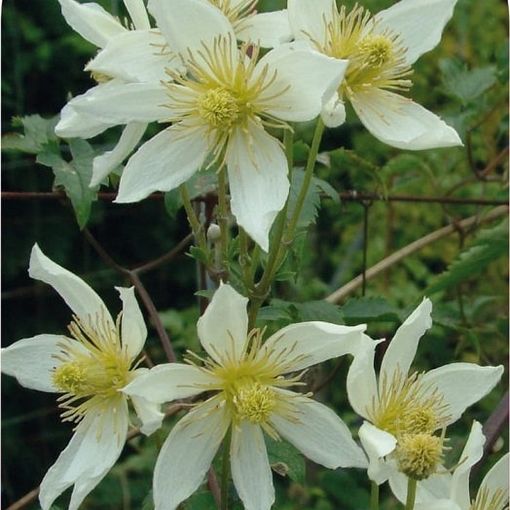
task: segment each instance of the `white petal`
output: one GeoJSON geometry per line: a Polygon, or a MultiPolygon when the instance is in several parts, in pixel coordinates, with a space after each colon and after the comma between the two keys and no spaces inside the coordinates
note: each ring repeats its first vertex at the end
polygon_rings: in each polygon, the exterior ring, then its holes
{"type": "Polygon", "coordinates": [[[55,463],[47,472],[41,484],[39,499],[43,510],[48,510],[56,498],[71,485],[75,485],[69,506],[69,510],[76,510],[87,495],[100,481],[107,473],[116,461],[121,453],[127,435],[128,419],[127,405],[124,398],[119,398],[117,402],[105,412],[92,411],[84,417],[67,447],[62,452],[55,463]]]}
{"type": "Polygon", "coordinates": [[[443,395],[443,402],[448,406],[447,413],[449,417],[447,424],[453,423],[461,416],[465,409],[473,404],[490,392],[499,381],[504,371],[503,366],[491,367],[492,366],[483,367],[469,363],[452,363],[427,372],[423,377],[423,383],[427,385],[433,392],[435,387],[439,393],[443,395]]]}
{"type": "Polygon", "coordinates": [[[277,391],[286,404],[292,405],[296,413],[287,418],[284,414],[271,413],[270,421],[280,435],[291,443],[310,459],[329,468],[346,467],[360,467],[364,469],[367,465],[366,458],[361,449],[355,442],[347,426],[331,409],[313,400],[285,390],[278,389],[277,391]]]}
{"type": "Polygon", "coordinates": [[[159,32],[152,30],[138,30],[127,32],[110,40],[104,49],[98,53],[96,57],[88,63],[85,69],[130,82],[150,82],[171,81],[166,72],[166,68],[175,69],[182,64],[175,55],[171,55],[165,47],[166,42],[159,32]]]}
{"type": "Polygon", "coordinates": [[[208,140],[204,130],[196,129],[187,131],[177,124],[158,134],[141,146],[135,154],[131,157],[122,174],[117,198],[114,202],[121,203],[135,202],[144,198],[154,191],[168,191],[176,188],[194,174],[203,164],[208,152],[208,140]]]}
{"type": "Polygon", "coordinates": [[[147,335],[147,330],[144,319],[137,301],[135,297],[134,287],[127,288],[115,287],[119,293],[123,304],[122,311],[121,333],[122,345],[129,355],[132,360],[142,351],[147,335]]]}
{"type": "Polygon", "coordinates": [[[385,353],[381,364],[380,373],[380,380],[391,382],[396,371],[405,377],[408,373],[415,356],[420,339],[424,334],[432,325],[431,313],[432,311],[432,303],[428,298],[424,298],[422,302],[411,314],[397,330],[385,353]]]}
{"type": "Polygon", "coordinates": [[[377,381],[374,366],[375,347],[384,340],[374,341],[364,334],[363,339],[360,343],[360,347],[356,353],[348,371],[346,384],[349,402],[354,411],[359,415],[368,419],[368,411],[371,407],[374,401],[378,396],[377,381]]]}
{"type": "Polygon", "coordinates": [[[334,0],[288,0],[288,7],[289,19],[292,30],[296,39],[311,39],[321,44],[325,42],[327,37],[326,25],[332,21],[333,13],[337,10],[336,5],[334,0]]]}
{"type": "MultiPolygon", "coordinates": [[[[429,504],[431,508],[436,508],[434,505],[439,501],[449,499],[449,488],[451,476],[444,467],[439,467],[440,472],[433,474],[427,479],[418,482],[416,493],[416,503],[415,508],[419,508],[421,504],[427,510],[429,504]]],[[[392,492],[401,502],[405,503],[407,494],[408,477],[395,469],[390,472],[389,482],[392,492]]]]}
{"type": "Polygon", "coordinates": [[[321,117],[323,122],[326,127],[333,128],[337,127],[341,125],[345,122],[346,117],[346,113],[345,106],[343,102],[339,97],[336,91],[332,96],[330,100],[325,103],[322,109],[321,113],[321,117]]]}
{"type": "Polygon", "coordinates": [[[52,261],[41,251],[36,243],[31,252],[29,268],[29,275],[33,278],[44,282],[50,285],[56,290],[79,319],[87,323],[92,322],[95,326],[95,321],[99,318],[106,321],[109,326],[114,329],[114,323],[106,307],[101,299],[91,287],[80,278],[52,261]]]}
{"type": "Polygon", "coordinates": [[[402,0],[391,7],[376,14],[375,19],[379,22],[375,30],[382,32],[388,28],[394,33],[400,35],[402,43],[408,49],[405,56],[407,64],[412,64],[424,53],[434,48],[440,41],[443,28],[451,17],[457,0],[402,0]]]}
{"type": "Polygon", "coordinates": [[[238,494],[246,510],[269,510],[274,502],[275,496],[271,471],[261,426],[244,421],[237,426],[233,427],[230,451],[232,478],[238,494]]]}
{"type": "Polygon", "coordinates": [[[97,46],[102,47],[113,37],[127,30],[111,15],[99,5],[94,3],[87,3],[81,4],[73,0],[59,0],[62,10],[63,15],[69,25],[84,38],[97,46]]]}
{"type": "Polygon", "coordinates": [[[169,402],[178,399],[190,397],[206,391],[209,387],[217,384],[217,379],[196,367],[190,365],[175,363],[169,363],[156,366],[137,377],[121,390],[131,396],[142,397],[153,402],[160,403],[169,402]]]}
{"type": "Polygon", "coordinates": [[[454,471],[451,480],[451,484],[450,497],[462,508],[470,508],[470,500],[469,481],[471,469],[482,457],[485,440],[480,422],[474,421],[472,425],[470,433],[462,453],[459,459],[459,465],[454,471]]]}
{"type": "Polygon", "coordinates": [[[44,334],[20,340],[5,348],[1,349],[1,369],[3,373],[15,377],[22,386],[32,389],[48,392],[54,392],[58,391],[53,384],[52,377],[53,370],[60,363],[54,358],[61,350],[58,344],[64,340],[63,335],[52,335],[44,334]]]}
{"type": "Polygon", "coordinates": [[[358,433],[361,442],[369,460],[369,464],[367,473],[369,478],[378,484],[380,484],[387,480],[391,473],[391,469],[384,460],[384,457],[388,455],[395,449],[397,441],[393,435],[376,427],[370,423],[365,421],[360,428],[358,433]]]}
{"type": "Polygon", "coordinates": [[[278,47],[272,50],[261,59],[254,70],[254,78],[258,76],[266,66],[269,71],[269,76],[275,75],[275,80],[257,100],[258,104],[263,105],[264,111],[277,118],[289,121],[308,121],[320,114],[323,104],[328,101],[340,85],[347,67],[347,61],[333,58],[312,50],[299,43],[290,43],[278,47]]]}
{"type": "Polygon", "coordinates": [[[168,118],[169,110],[164,106],[168,101],[167,90],[165,86],[159,83],[124,83],[118,82],[115,86],[100,88],[96,86],[94,94],[87,94],[74,99],[72,106],[78,113],[82,112],[89,115],[97,115],[101,122],[119,124],[126,124],[133,121],[142,122],[162,121],[168,118]]]}
{"type": "MultiPolygon", "coordinates": [[[[161,407],[159,403],[154,402],[142,397],[131,396],[131,401],[135,409],[136,413],[142,424],[140,428],[141,432],[146,435],[150,435],[155,431],[161,427],[165,414],[161,411],[161,407]]],[[[137,374],[147,373],[149,369],[141,368],[136,370],[137,374]]]]}
{"type": "Polygon", "coordinates": [[[437,500],[424,503],[417,503],[414,508],[416,510],[467,510],[465,509],[461,509],[457,504],[452,501],[448,499],[440,499],[442,500],[437,500]]]}
{"type": "Polygon", "coordinates": [[[355,354],[363,340],[363,332],[367,325],[352,326],[346,326],[317,321],[293,324],[285,327],[274,334],[265,342],[262,349],[261,356],[269,354],[273,361],[282,365],[282,373],[298,371],[321,362],[347,354],[355,354]]]}
{"type": "MultiPolygon", "coordinates": [[[[508,504],[509,492],[509,464],[510,458],[508,453],[500,458],[489,471],[484,478],[480,486],[479,491],[486,489],[492,494],[496,491],[503,491],[504,500],[508,504]]],[[[503,505],[500,510],[507,507],[503,505]]]]}
{"type": "Polygon", "coordinates": [[[352,104],[361,121],[374,137],[391,146],[409,150],[420,150],[463,145],[456,131],[437,116],[411,100],[402,96],[383,90],[373,88],[368,91],[357,94],[351,98],[352,104]]]}
{"type": "Polygon", "coordinates": [[[129,123],[125,128],[117,144],[112,150],[108,151],[101,155],[94,158],[93,163],[93,171],[90,186],[94,187],[98,185],[129,156],[141,139],[147,127],[147,124],[141,123],[129,123]]]}
{"type": "Polygon", "coordinates": [[[96,136],[109,128],[114,126],[114,123],[106,123],[98,120],[96,116],[79,113],[69,103],[61,110],[60,119],[55,129],[57,136],[64,138],[73,138],[77,137],[86,138],[90,138],[96,136]]]}
{"type": "Polygon", "coordinates": [[[204,313],[197,322],[198,335],[202,345],[207,352],[215,361],[220,362],[225,359],[239,360],[244,352],[246,347],[248,322],[247,307],[248,299],[241,295],[229,285],[221,283],[204,313]]]}
{"type": "Polygon", "coordinates": [[[198,53],[202,53],[205,48],[212,48],[214,41],[221,37],[229,41],[229,51],[233,62],[237,61],[237,51],[236,38],[233,28],[226,16],[217,8],[210,3],[202,0],[149,0],[149,10],[155,18],[158,26],[168,42],[171,49],[179,53],[186,59],[191,51],[195,59],[202,61],[202,57],[198,53]]]}
{"type": "Polygon", "coordinates": [[[124,0],[124,3],[127,9],[135,27],[138,30],[146,30],[150,28],[150,24],[146,9],[143,0],[124,0]]]}
{"type": "Polygon", "coordinates": [[[193,493],[202,482],[227,430],[229,423],[225,411],[225,407],[219,407],[218,399],[214,398],[197,407],[177,423],[163,445],[157,460],[154,472],[153,491],[156,510],[174,510],[179,504],[193,493]]]}
{"type": "Polygon", "coordinates": [[[289,191],[289,182],[287,177],[288,167],[284,152],[277,140],[265,132],[264,128],[254,122],[249,122],[247,133],[241,128],[236,129],[232,134],[228,143],[226,156],[231,197],[231,209],[238,223],[263,250],[267,252],[269,245],[269,233],[275,218],[284,205],[289,191]]]}
{"type": "Polygon", "coordinates": [[[236,29],[237,36],[240,40],[254,43],[265,48],[271,48],[292,40],[292,34],[289,22],[288,14],[286,10],[279,10],[281,11],[267,12],[249,16],[240,22],[236,29]]]}

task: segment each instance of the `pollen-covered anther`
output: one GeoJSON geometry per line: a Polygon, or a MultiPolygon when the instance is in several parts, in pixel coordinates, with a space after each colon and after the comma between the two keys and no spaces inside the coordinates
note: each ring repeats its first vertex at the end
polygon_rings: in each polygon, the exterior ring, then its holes
{"type": "Polygon", "coordinates": [[[393,43],[389,38],[383,35],[369,35],[360,41],[358,48],[359,53],[364,64],[372,66],[381,66],[390,61],[393,56],[393,43]]]}
{"type": "Polygon", "coordinates": [[[233,398],[233,402],[237,416],[241,420],[245,419],[253,423],[263,423],[267,421],[276,404],[275,392],[270,387],[262,385],[258,382],[254,382],[240,387],[233,398]]]}
{"type": "Polygon", "coordinates": [[[83,391],[84,386],[86,383],[86,372],[83,366],[76,362],[68,362],[62,364],[53,371],[52,376],[53,382],[57,389],[63,392],[75,394],[83,391]]]}
{"type": "Polygon", "coordinates": [[[240,109],[235,97],[232,93],[224,88],[214,88],[205,92],[200,98],[198,102],[198,112],[201,117],[214,128],[229,128],[238,120],[240,113],[240,109]]]}
{"type": "Polygon", "coordinates": [[[397,448],[395,453],[399,468],[399,470],[412,479],[417,480],[422,480],[428,478],[436,471],[442,460],[443,455],[443,442],[440,437],[425,433],[420,433],[416,434],[408,434],[401,437],[398,442],[397,448]]]}

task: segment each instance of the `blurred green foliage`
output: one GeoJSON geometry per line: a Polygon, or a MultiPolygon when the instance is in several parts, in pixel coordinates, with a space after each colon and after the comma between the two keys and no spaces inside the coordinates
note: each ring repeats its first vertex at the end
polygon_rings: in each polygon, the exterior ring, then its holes
{"type": "MultiPolygon", "coordinates": [[[[440,227],[473,215],[483,216],[492,208],[473,205],[372,201],[362,203],[333,200],[331,190],[378,194],[497,199],[506,199],[508,132],[508,51],[506,2],[499,0],[460,0],[439,46],[421,58],[414,67],[412,98],[444,118],[460,132],[465,147],[412,153],[393,149],[373,139],[350,110],[345,125],[326,132],[316,181],[301,219],[302,226],[313,224],[307,235],[303,229],[280,272],[273,297],[262,310],[259,322],[268,325],[269,331],[294,321],[315,319],[350,324],[367,321],[373,338],[389,337],[427,291],[434,301],[434,326],[420,345],[416,366],[420,371],[457,360],[499,365],[507,359],[507,223],[501,222],[456,233],[424,247],[368,282],[364,298],[358,290],[339,306],[324,302],[323,298],[361,273],[363,266],[363,239],[365,211],[368,222],[367,267],[440,227]]],[[[67,308],[50,288],[30,280],[26,272],[29,252],[35,241],[54,260],[82,276],[99,292],[113,311],[121,309],[113,285],[128,285],[127,281],[99,258],[79,230],[86,225],[115,260],[129,268],[168,252],[189,230],[177,196],[121,206],[95,200],[95,194],[77,180],[69,182],[63,170],[78,163],[88,172],[93,151],[101,152],[112,146],[121,131],[115,128],[91,141],[67,144],[54,138],[50,127],[41,139],[41,130],[29,131],[38,118],[18,119],[34,113],[52,119],[64,105],[69,93],[75,96],[93,85],[83,68],[96,49],[73,32],[63,20],[57,0],[4,0],[2,7],[2,132],[16,132],[4,140],[3,191],[49,191],[54,186],[65,186],[73,204],[57,200],[6,200],[3,204],[3,322],[3,346],[41,332],[62,333],[70,319],[67,308]]],[[[3,441],[2,504],[11,503],[38,484],[72,434],[69,426],[60,423],[54,397],[21,388],[12,378],[3,377],[3,441]]],[[[304,483],[300,461],[289,451],[274,454],[277,509],[356,510],[368,507],[368,486],[365,474],[356,470],[329,471],[308,463],[304,483]]],[[[195,327],[198,314],[196,261],[185,255],[142,276],[178,352],[199,348],[195,327]]],[[[149,438],[138,437],[129,442],[118,464],[84,503],[83,509],[152,509],[150,493],[152,468],[159,448],[174,422],[169,419],[164,428],[149,438]]],[[[355,431],[361,422],[347,405],[345,379],[348,362],[341,363],[334,378],[316,396],[333,407],[355,431]]],[[[472,419],[486,420],[505,391],[503,382],[449,431],[452,447],[461,447],[472,419]]],[[[311,140],[313,124],[296,126],[295,165],[302,166],[311,140]]],[[[332,371],[335,363],[327,363],[307,373],[309,388],[321,383],[332,371]]],[[[166,361],[154,329],[149,327],[148,354],[156,362],[166,361]]],[[[183,507],[198,510],[213,507],[209,493],[199,491],[183,507]]],[[[121,0],[104,0],[99,3],[115,14],[125,15],[121,0]]],[[[392,5],[391,0],[367,0],[362,3],[374,12],[392,5]]],[[[395,508],[396,502],[384,487],[382,509],[395,508]]],[[[282,0],[261,1],[261,10],[282,8],[282,0]]],[[[509,447],[505,436],[495,444],[501,452],[509,447]]],[[[484,470],[499,456],[496,451],[488,460],[484,470]]],[[[206,177],[197,186],[205,188],[210,184],[206,177]]]]}

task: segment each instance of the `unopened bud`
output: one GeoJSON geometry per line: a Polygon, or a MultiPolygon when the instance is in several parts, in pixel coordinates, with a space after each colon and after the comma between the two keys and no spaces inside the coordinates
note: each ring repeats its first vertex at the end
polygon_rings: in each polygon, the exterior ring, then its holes
{"type": "Polygon", "coordinates": [[[207,237],[208,241],[212,243],[216,243],[220,239],[221,235],[221,231],[220,227],[216,224],[215,223],[211,223],[207,231],[207,237]]]}

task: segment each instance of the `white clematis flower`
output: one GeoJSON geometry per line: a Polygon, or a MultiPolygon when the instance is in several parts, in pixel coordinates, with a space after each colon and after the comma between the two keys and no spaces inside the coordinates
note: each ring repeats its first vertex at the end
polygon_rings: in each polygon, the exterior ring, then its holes
{"type": "MultiPolygon", "coordinates": [[[[509,453],[506,454],[498,460],[485,476],[474,499],[471,499],[469,489],[469,480],[471,468],[482,458],[485,440],[480,423],[474,421],[468,438],[457,465],[452,474],[446,472],[436,475],[433,480],[418,482],[416,496],[415,510],[508,510],[509,490],[509,453]]],[[[400,501],[404,502],[406,495],[406,482],[405,477],[396,475],[390,478],[390,485],[394,494],[400,501]]]]}
{"type": "Polygon", "coordinates": [[[488,394],[501,378],[503,367],[483,367],[470,363],[452,363],[421,374],[408,374],[417,349],[420,338],[432,324],[431,316],[432,304],[428,298],[421,303],[398,329],[387,349],[382,362],[378,378],[374,372],[374,351],[376,343],[365,343],[366,349],[355,357],[350,367],[347,378],[348,397],[353,409],[366,420],[359,430],[359,437],[369,458],[368,477],[380,485],[401,468],[399,462],[408,466],[412,459],[398,446],[423,447],[430,448],[437,466],[441,460],[441,440],[432,434],[455,422],[467,408],[488,394]],[[412,442],[416,437],[419,442],[412,442]]]}
{"type": "MultiPolygon", "coordinates": [[[[30,276],[49,284],[60,294],[75,314],[69,328],[70,336],[44,334],[18,341],[1,351],[2,372],[15,377],[25,387],[41,391],[61,393],[58,403],[63,410],[62,420],[77,423],[73,437],[41,482],[39,499],[43,510],[49,509],[56,498],[70,486],[74,486],[68,510],[76,510],[87,495],[104,477],[119,457],[126,439],[128,427],[128,398],[118,390],[148,370],[137,367],[137,359],[143,347],[147,333],[144,321],[132,288],[117,288],[123,304],[122,314],[114,321],[99,296],[81,279],[52,261],[35,245],[32,250],[29,269],[30,276]]],[[[160,426],[163,416],[158,405],[149,399],[133,397],[132,402],[142,422],[142,432],[149,435],[160,426]]]]}
{"type": "Polygon", "coordinates": [[[304,322],[285,327],[262,343],[262,332],[256,329],[248,332],[247,300],[228,285],[221,284],[197,326],[200,340],[209,357],[201,365],[175,363],[157,366],[123,389],[128,395],[166,402],[199,394],[206,391],[215,392],[206,401],[198,405],[176,425],[162,447],[154,472],[153,492],[157,510],[173,510],[196,490],[202,482],[220,444],[230,426],[232,433],[230,455],[233,481],[246,510],[265,510],[270,508],[274,500],[271,471],[264,442],[264,432],[274,438],[282,437],[290,442],[312,460],[329,468],[346,467],[366,467],[366,458],[354,441],[346,425],[330,409],[302,394],[291,392],[288,388],[298,384],[302,374],[285,378],[287,374],[300,372],[317,363],[346,354],[355,354],[366,337],[362,334],[366,326],[347,327],[321,322],[304,322]]]}
{"type": "Polygon", "coordinates": [[[231,208],[239,223],[264,250],[268,250],[268,234],[275,217],[282,208],[288,195],[287,161],[280,142],[266,132],[265,126],[288,127],[286,121],[308,121],[320,114],[324,97],[339,87],[347,62],[325,56],[300,45],[282,45],[271,51],[257,62],[258,50],[248,45],[238,51],[234,29],[229,20],[220,10],[203,0],[150,0],[149,7],[170,47],[181,55],[189,73],[184,76],[168,70],[174,81],[155,87],[146,83],[143,87],[125,86],[121,95],[113,90],[102,97],[91,97],[75,107],[105,123],[122,123],[130,121],[163,120],[171,121],[173,125],[146,142],[130,159],[122,175],[117,202],[123,203],[139,201],[155,190],[168,191],[177,187],[203,166],[211,154],[215,163],[227,166],[231,196],[231,208]],[[161,97],[163,88],[167,98],[161,97]]]}
{"type": "Polygon", "coordinates": [[[325,107],[321,116],[328,127],[339,126],[345,119],[344,101],[350,101],[361,121],[374,136],[384,143],[401,149],[416,150],[463,145],[456,131],[434,114],[411,100],[396,93],[407,91],[411,86],[412,65],[419,56],[435,47],[440,40],[443,28],[452,15],[456,0],[403,0],[373,16],[365,9],[357,4],[350,12],[343,5],[339,11],[334,0],[288,0],[288,9],[291,27],[297,40],[305,40],[317,50],[332,57],[350,60],[343,83],[325,107]]]}

